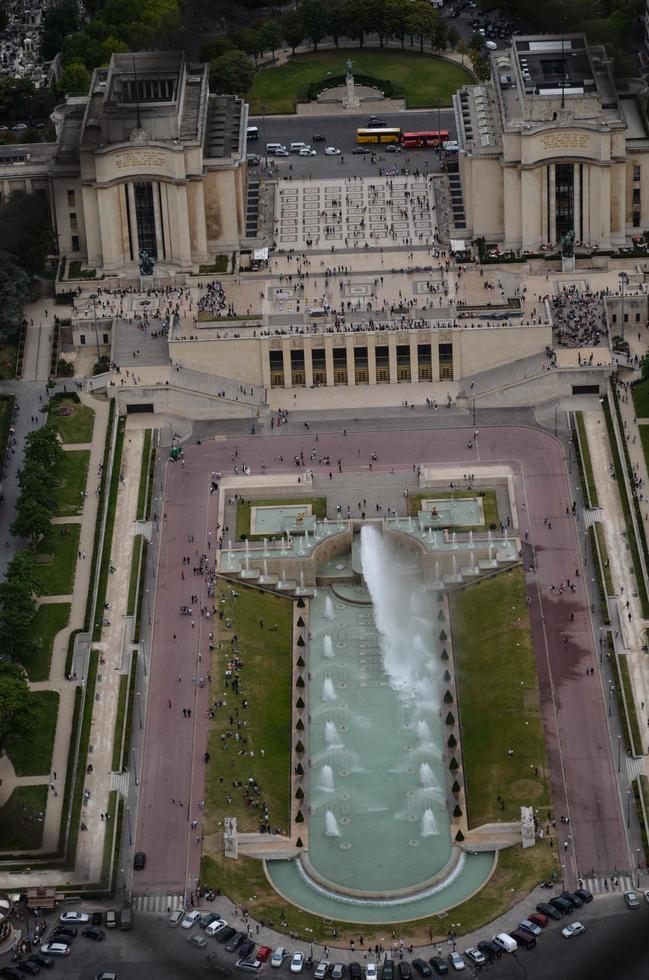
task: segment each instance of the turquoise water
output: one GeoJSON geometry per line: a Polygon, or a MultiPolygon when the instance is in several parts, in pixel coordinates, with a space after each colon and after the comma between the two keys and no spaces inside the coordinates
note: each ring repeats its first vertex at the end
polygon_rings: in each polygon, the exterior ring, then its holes
{"type": "Polygon", "coordinates": [[[465,498],[431,498],[422,500],[420,515],[428,527],[429,522],[433,526],[480,526],[484,524],[484,517],[482,499],[477,496],[465,498]]]}
{"type": "Polygon", "coordinates": [[[251,517],[251,534],[266,534],[270,535],[303,530],[305,526],[312,529],[316,521],[315,517],[311,515],[311,505],[306,503],[301,505],[271,506],[253,506],[251,517]],[[305,515],[303,519],[299,524],[296,520],[299,514],[305,515]]]}

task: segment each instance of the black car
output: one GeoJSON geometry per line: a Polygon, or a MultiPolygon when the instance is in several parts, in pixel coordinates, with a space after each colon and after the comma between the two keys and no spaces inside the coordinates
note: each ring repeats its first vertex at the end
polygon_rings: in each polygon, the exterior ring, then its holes
{"type": "Polygon", "coordinates": [[[135,853],[134,860],[134,870],[142,870],[145,868],[146,860],[146,856],[145,852],[140,851],[135,853]]]}
{"type": "Polygon", "coordinates": [[[488,940],[485,940],[478,942],[477,947],[489,960],[499,959],[502,954],[502,949],[495,942],[488,940]]]}
{"type": "Polygon", "coordinates": [[[82,929],[82,936],[98,942],[104,940],[105,936],[105,931],[99,927],[93,926],[89,926],[82,929]]]}
{"type": "Polygon", "coordinates": [[[224,926],[216,932],[214,938],[220,943],[225,943],[229,941],[236,933],[236,929],[232,927],[228,926],[224,926]]]}
{"type": "Polygon", "coordinates": [[[312,137],[312,142],[325,142],[326,140],[326,136],[322,134],[314,134],[312,137]]]}
{"type": "Polygon", "coordinates": [[[16,964],[17,968],[24,973],[34,976],[40,973],[40,967],[36,964],[28,960],[23,960],[25,961],[20,961],[16,964]]]}
{"type": "Polygon", "coordinates": [[[351,980],[361,980],[362,974],[360,963],[354,961],[349,964],[349,971],[351,980]]]}
{"type": "Polygon", "coordinates": [[[387,126],[386,121],[379,117],[371,116],[367,124],[368,128],[386,128],[387,126]]]}
{"type": "Polygon", "coordinates": [[[548,917],[553,920],[558,920],[562,917],[560,912],[555,908],[551,905],[547,903],[540,903],[536,905],[536,911],[548,917]]]}
{"type": "Polygon", "coordinates": [[[394,976],[394,963],[391,959],[386,957],[382,969],[382,976],[383,980],[393,980],[394,976]]]}
{"type": "Polygon", "coordinates": [[[245,959],[249,957],[255,947],[255,943],[253,941],[247,940],[240,945],[237,951],[238,955],[240,959],[245,959]]]}
{"type": "Polygon", "coordinates": [[[0,970],[0,977],[5,978],[5,980],[23,980],[25,974],[20,970],[13,967],[5,967],[0,970]]]}
{"type": "Polygon", "coordinates": [[[225,946],[225,950],[228,952],[234,952],[247,938],[247,933],[239,931],[240,932],[235,932],[225,946]]]}
{"type": "Polygon", "coordinates": [[[412,965],[418,974],[423,977],[429,977],[433,974],[431,968],[426,961],[420,958],[413,959],[412,965]]]}
{"type": "Polygon", "coordinates": [[[102,926],[104,922],[104,913],[100,911],[96,911],[91,914],[91,924],[95,926],[102,926]]]}
{"type": "Polygon", "coordinates": [[[409,962],[405,960],[401,960],[398,964],[398,969],[400,980],[411,980],[412,974],[409,962]]]}
{"type": "Polygon", "coordinates": [[[587,904],[593,901],[593,897],[592,893],[588,890],[584,888],[579,888],[575,890],[574,895],[580,898],[583,902],[587,904]]]}
{"type": "Polygon", "coordinates": [[[38,965],[43,968],[49,969],[53,968],[54,964],[54,959],[43,954],[39,952],[30,954],[29,959],[34,962],[38,965]]]}
{"type": "Polygon", "coordinates": [[[362,155],[367,155],[372,151],[363,146],[357,146],[352,150],[353,154],[362,155]]]}
{"type": "Polygon", "coordinates": [[[63,926],[59,926],[51,933],[48,941],[63,941],[71,943],[78,933],[77,927],[67,925],[63,926]]]}
{"type": "Polygon", "coordinates": [[[583,907],[584,903],[582,899],[578,895],[571,893],[567,892],[563,892],[560,897],[567,901],[574,909],[578,909],[583,907]]]}
{"type": "Polygon", "coordinates": [[[559,911],[563,915],[569,914],[573,909],[572,904],[564,898],[557,896],[549,900],[549,904],[559,911]]]}
{"type": "Polygon", "coordinates": [[[443,975],[448,974],[449,970],[447,964],[443,958],[439,956],[435,956],[430,959],[430,963],[433,968],[438,975],[443,975]]]}

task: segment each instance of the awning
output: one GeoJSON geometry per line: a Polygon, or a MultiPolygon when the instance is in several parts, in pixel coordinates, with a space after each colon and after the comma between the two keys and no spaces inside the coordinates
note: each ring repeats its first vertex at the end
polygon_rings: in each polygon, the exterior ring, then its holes
{"type": "Polygon", "coordinates": [[[258,248],[253,250],[253,261],[267,261],[269,256],[269,250],[267,246],[262,248],[258,248]]]}

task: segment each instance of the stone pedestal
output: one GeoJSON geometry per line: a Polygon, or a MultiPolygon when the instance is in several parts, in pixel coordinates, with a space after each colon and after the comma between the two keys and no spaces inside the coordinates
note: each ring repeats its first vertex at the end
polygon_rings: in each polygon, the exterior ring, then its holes
{"type": "Polygon", "coordinates": [[[343,108],[358,108],[360,105],[360,101],[355,93],[355,84],[353,75],[349,74],[346,77],[346,93],[342,101],[343,108]]]}
{"type": "Polygon", "coordinates": [[[562,255],[562,273],[574,273],[576,265],[575,264],[575,255],[567,257],[562,255]]]}

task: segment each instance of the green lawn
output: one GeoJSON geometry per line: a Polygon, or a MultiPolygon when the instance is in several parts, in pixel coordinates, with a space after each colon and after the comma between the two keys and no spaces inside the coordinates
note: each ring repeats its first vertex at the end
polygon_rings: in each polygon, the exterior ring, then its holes
{"type": "Polygon", "coordinates": [[[546,749],[540,709],[535,660],[522,569],[516,568],[455,593],[451,596],[451,621],[456,671],[469,826],[476,827],[486,822],[520,820],[520,805],[533,805],[543,819],[550,802],[546,749]],[[508,748],[514,749],[513,757],[508,756],[508,748]],[[538,767],[539,775],[535,776],[532,767],[538,767]],[[498,795],[505,802],[502,808],[498,795]]]}
{"type": "Polygon", "coordinates": [[[152,429],[146,429],[144,435],[138,492],[137,515],[137,519],[142,520],[146,519],[150,504],[151,480],[150,476],[152,468],[152,429]]]}
{"type": "MultiPolygon", "coordinates": [[[[482,500],[484,517],[484,523],[483,528],[498,527],[499,521],[496,492],[492,489],[477,493],[469,491],[461,491],[450,490],[446,491],[427,491],[409,495],[408,500],[408,512],[410,516],[416,517],[422,508],[422,504],[424,500],[455,499],[465,499],[480,496],[482,500]]],[[[457,532],[467,532],[471,530],[480,530],[480,526],[470,526],[464,527],[452,526],[457,532]]]]}
{"type": "Polygon", "coordinates": [[[42,604],[37,610],[33,625],[34,640],[38,650],[31,656],[22,655],[21,661],[27,672],[29,678],[32,682],[48,680],[49,675],[53,644],[55,638],[59,631],[68,626],[71,607],[69,603],[42,604]]]}
{"type": "Polygon", "coordinates": [[[579,439],[578,444],[578,457],[580,465],[582,480],[585,485],[588,500],[592,509],[599,506],[596,483],[590,453],[586,430],[582,412],[576,412],[576,419],[579,439]]]}
{"type": "Polygon", "coordinates": [[[8,380],[13,379],[15,375],[17,355],[17,350],[16,346],[9,344],[0,344],[0,380],[8,380]]]}
{"type": "Polygon", "coordinates": [[[34,691],[32,695],[37,711],[37,717],[30,735],[10,736],[6,741],[5,748],[18,776],[32,776],[49,774],[50,770],[58,714],[59,698],[58,691],[34,691]]]}
{"type": "Polygon", "coordinates": [[[63,458],[56,465],[52,473],[53,487],[57,505],[55,517],[67,517],[81,515],[83,507],[83,502],[82,492],[86,489],[90,452],[86,450],[65,451],[63,458]]]}
{"type": "Polygon", "coordinates": [[[649,378],[631,386],[631,390],[636,418],[649,418],[649,378]]]}
{"type": "Polygon", "coordinates": [[[48,423],[56,428],[59,433],[63,443],[72,444],[78,443],[80,444],[92,442],[92,438],[94,422],[94,410],[84,405],[78,404],[71,398],[64,397],[60,399],[55,399],[50,401],[48,409],[48,423]],[[67,415],[58,414],[63,407],[66,411],[71,410],[71,414],[67,415]]]}
{"type": "MultiPolygon", "coordinates": [[[[80,524],[71,524],[67,525],[53,525],[50,533],[38,543],[36,550],[36,557],[38,573],[43,585],[43,595],[70,595],[73,588],[80,530],[80,524]]],[[[88,555],[86,560],[91,560],[88,555]]]]}
{"type": "Polygon", "coordinates": [[[15,788],[4,806],[0,808],[0,849],[5,852],[37,849],[41,847],[44,823],[44,818],[48,797],[48,784],[40,784],[32,786],[23,786],[15,788]],[[39,814],[43,814],[43,819],[38,819],[39,814]]]}
{"type": "Polygon", "coordinates": [[[311,514],[322,520],[326,515],[327,502],[325,497],[318,498],[298,497],[296,498],[285,498],[238,500],[237,505],[236,532],[235,540],[243,540],[245,536],[252,540],[261,540],[264,536],[271,537],[273,535],[250,534],[251,507],[278,506],[311,505],[311,514]]]}
{"type": "MultiPolygon", "coordinates": [[[[471,75],[460,66],[429,55],[408,51],[370,49],[364,50],[355,48],[350,50],[330,50],[294,56],[286,64],[257,72],[247,96],[251,114],[260,114],[264,103],[268,114],[295,112],[297,92],[314,82],[325,79],[329,74],[338,75],[345,73],[346,60],[352,57],[355,73],[369,75],[375,78],[395,82],[403,88],[408,109],[433,107],[435,98],[440,97],[444,106],[449,106],[457,89],[472,81],[471,75]]],[[[350,121],[350,129],[354,128],[354,122],[350,121]]]]}
{"type": "Polygon", "coordinates": [[[253,772],[262,792],[261,799],[268,802],[271,824],[288,830],[290,765],[291,660],[292,613],[290,600],[239,586],[240,597],[233,599],[228,590],[226,602],[220,602],[225,589],[218,588],[216,608],[225,610],[224,621],[215,618],[216,637],[229,652],[232,634],[237,633],[241,658],[245,665],[240,675],[240,697],[224,687],[224,653],[215,652],[212,665],[212,701],[225,695],[227,707],[217,712],[210,725],[209,748],[211,759],[207,769],[206,792],[209,834],[215,832],[224,815],[236,816],[241,830],[258,830],[261,811],[245,804],[242,788],[233,789],[232,780],[240,780],[245,784],[253,772]],[[227,751],[222,748],[221,734],[228,730],[238,731],[228,723],[231,715],[235,716],[237,708],[248,725],[239,731],[248,739],[245,748],[254,751],[254,759],[239,756],[240,743],[235,742],[234,735],[227,740],[227,751]],[[223,628],[227,618],[232,619],[232,629],[223,628]],[[249,702],[247,711],[241,704],[244,698],[249,702]],[[232,794],[232,804],[227,803],[226,796],[232,794]],[[275,631],[270,629],[275,623],[279,628],[275,631]],[[225,778],[222,786],[219,777],[225,778]]]}

